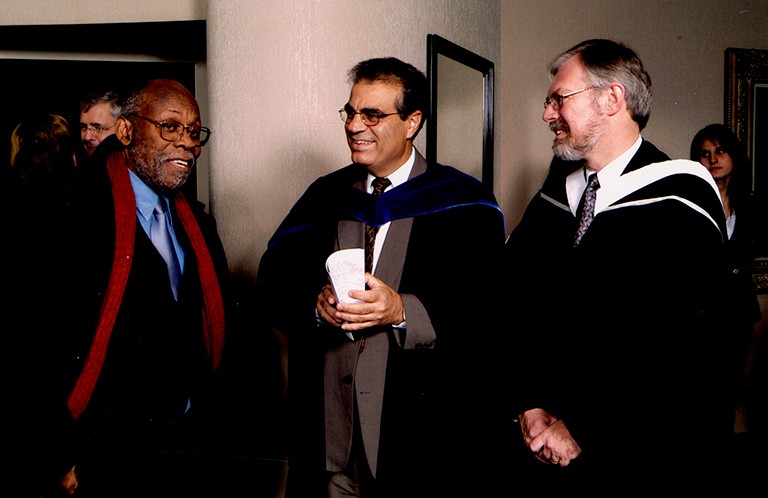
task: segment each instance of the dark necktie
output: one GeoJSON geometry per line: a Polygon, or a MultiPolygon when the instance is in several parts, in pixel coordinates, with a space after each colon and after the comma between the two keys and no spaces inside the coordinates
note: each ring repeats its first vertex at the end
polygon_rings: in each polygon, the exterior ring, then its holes
{"type": "MultiPolygon", "coordinates": [[[[372,273],[375,238],[378,231],[378,227],[375,228],[367,224],[365,228],[366,233],[365,250],[365,271],[371,273],[372,273]]],[[[376,177],[373,181],[372,185],[373,187],[373,195],[376,196],[380,195],[391,183],[389,179],[376,177]]]]}
{"type": "Polygon", "coordinates": [[[181,274],[180,265],[176,253],[167,225],[167,217],[166,213],[167,205],[164,198],[160,197],[153,213],[153,217],[150,226],[150,238],[153,243],[167,264],[169,279],[175,300],[178,299],[178,290],[181,274]]]}
{"type": "Polygon", "coordinates": [[[578,246],[583,236],[594,218],[594,212],[596,196],[596,192],[600,187],[596,173],[589,176],[587,186],[581,198],[577,212],[577,216],[579,220],[579,226],[574,241],[574,247],[578,246]]]}

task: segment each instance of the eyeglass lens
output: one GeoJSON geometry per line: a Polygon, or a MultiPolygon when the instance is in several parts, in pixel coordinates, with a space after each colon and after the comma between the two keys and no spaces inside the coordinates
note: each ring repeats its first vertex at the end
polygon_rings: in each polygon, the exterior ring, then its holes
{"type": "Polygon", "coordinates": [[[199,141],[201,146],[206,144],[210,135],[210,130],[204,127],[192,126],[194,127],[187,126],[174,122],[162,122],[158,124],[161,136],[165,141],[176,142],[182,138],[184,131],[186,131],[190,138],[195,141],[199,141]]]}
{"type": "Polygon", "coordinates": [[[178,123],[168,122],[164,122],[160,124],[161,135],[165,140],[174,142],[181,139],[185,130],[192,140],[199,141],[203,144],[209,139],[209,131],[207,128],[199,127],[194,127],[184,126],[178,123]]]}
{"type": "Polygon", "coordinates": [[[81,133],[85,133],[89,130],[94,133],[102,133],[109,130],[114,127],[114,125],[107,127],[103,127],[99,125],[93,125],[81,123],[80,128],[81,133]]]}
{"type": "Polygon", "coordinates": [[[551,97],[545,99],[544,104],[545,109],[551,105],[554,110],[557,111],[561,109],[565,100],[566,99],[584,92],[598,88],[594,86],[590,86],[582,89],[571,92],[561,95],[557,93],[553,93],[551,97]]]}
{"type": "Polygon", "coordinates": [[[359,111],[355,111],[351,109],[344,108],[339,111],[342,121],[349,122],[353,119],[356,114],[360,114],[363,123],[367,126],[372,126],[377,124],[380,120],[380,116],[376,114],[359,111]]]}

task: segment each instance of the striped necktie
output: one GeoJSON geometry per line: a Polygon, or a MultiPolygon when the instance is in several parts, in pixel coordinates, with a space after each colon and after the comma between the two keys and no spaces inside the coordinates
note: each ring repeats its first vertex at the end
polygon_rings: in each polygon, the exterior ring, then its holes
{"type": "MultiPolygon", "coordinates": [[[[371,273],[372,273],[375,238],[378,231],[378,227],[374,228],[375,227],[366,224],[365,229],[366,238],[365,243],[365,271],[371,273]]],[[[389,179],[376,177],[373,181],[373,195],[376,196],[380,195],[391,183],[389,179]]]]}

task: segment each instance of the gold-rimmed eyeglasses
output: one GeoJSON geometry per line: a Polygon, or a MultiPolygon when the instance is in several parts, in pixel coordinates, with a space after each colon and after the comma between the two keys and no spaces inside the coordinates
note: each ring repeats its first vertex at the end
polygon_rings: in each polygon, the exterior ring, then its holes
{"type": "Polygon", "coordinates": [[[596,86],[588,86],[588,87],[561,95],[557,93],[553,93],[550,97],[546,98],[544,102],[544,109],[551,105],[554,110],[557,111],[561,109],[563,105],[565,100],[571,97],[576,95],[590,90],[600,88],[596,86]]]}
{"type": "Polygon", "coordinates": [[[389,116],[401,114],[397,112],[391,113],[383,113],[377,110],[373,110],[365,109],[361,111],[356,111],[349,106],[346,106],[338,111],[343,122],[347,123],[351,122],[355,115],[359,114],[364,125],[371,127],[377,125],[381,119],[389,116]]]}
{"type": "Polygon", "coordinates": [[[150,118],[134,114],[130,114],[125,117],[129,118],[133,117],[141,119],[151,123],[159,128],[161,138],[169,142],[176,142],[181,139],[185,131],[192,140],[199,143],[201,147],[205,145],[210,138],[211,130],[205,127],[197,126],[186,126],[174,121],[167,121],[159,122],[150,118]]]}

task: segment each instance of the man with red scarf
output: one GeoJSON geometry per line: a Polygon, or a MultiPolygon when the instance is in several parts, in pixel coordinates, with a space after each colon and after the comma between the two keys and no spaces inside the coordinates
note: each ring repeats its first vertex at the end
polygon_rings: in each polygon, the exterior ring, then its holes
{"type": "Polygon", "coordinates": [[[203,126],[195,97],[180,83],[170,80],[151,80],[127,94],[115,132],[79,171],[72,200],[66,207],[71,239],[65,247],[47,248],[54,271],[45,277],[46,286],[60,291],[45,317],[19,311],[27,319],[28,340],[35,340],[34,379],[23,379],[36,387],[21,404],[28,424],[37,426],[39,445],[31,445],[29,465],[39,467],[44,455],[49,456],[51,484],[32,478],[27,489],[40,485],[77,496],[149,496],[155,493],[170,495],[194,485],[203,474],[192,456],[200,452],[211,429],[211,413],[222,358],[225,325],[229,325],[230,297],[227,260],[214,221],[199,202],[186,199],[181,191],[211,133],[203,126]],[[163,204],[172,248],[180,270],[172,278],[165,260],[150,238],[154,210],[163,204]]]}

